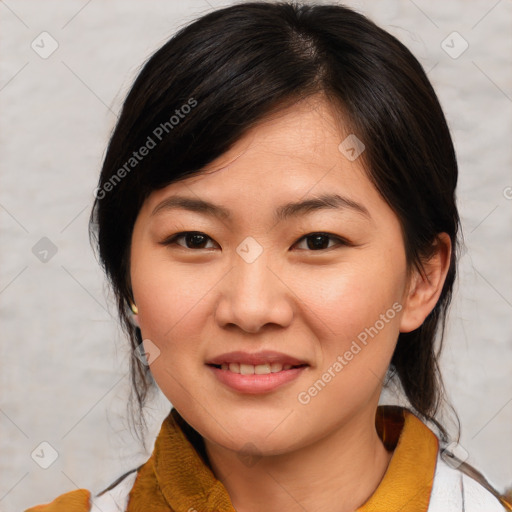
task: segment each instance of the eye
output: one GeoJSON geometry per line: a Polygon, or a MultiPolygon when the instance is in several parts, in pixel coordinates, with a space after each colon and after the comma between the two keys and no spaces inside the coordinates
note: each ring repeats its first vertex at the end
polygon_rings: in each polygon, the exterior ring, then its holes
{"type": "MultiPolygon", "coordinates": [[[[206,246],[209,241],[213,241],[209,236],[201,232],[191,231],[177,233],[160,243],[165,246],[174,245],[178,245],[186,249],[204,249],[213,248],[206,246]],[[179,243],[177,242],[183,238],[186,244],[179,243]]],[[[329,246],[329,241],[338,241],[337,245],[350,246],[350,242],[342,238],[328,233],[319,232],[308,234],[299,239],[296,245],[304,241],[306,242],[306,250],[316,251],[330,249],[334,246],[329,246]]]]}
{"type": "Polygon", "coordinates": [[[320,232],[316,233],[311,233],[301,238],[297,243],[304,241],[306,241],[306,248],[315,251],[329,249],[333,247],[327,247],[326,244],[328,245],[330,240],[334,240],[338,241],[338,245],[351,245],[348,241],[336,236],[329,233],[320,232]]]}
{"type": "Polygon", "coordinates": [[[206,249],[205,245],[208,240],[212,240],[209,236],[201,232],[190,231],[188,232],[184,232],[178,233],[163,241],[161,245],[178,245],[183,247],[187,249],[206,249]],[[176,241],[184,238],[185,242],[185,246],[184,246],[176,241]]]}

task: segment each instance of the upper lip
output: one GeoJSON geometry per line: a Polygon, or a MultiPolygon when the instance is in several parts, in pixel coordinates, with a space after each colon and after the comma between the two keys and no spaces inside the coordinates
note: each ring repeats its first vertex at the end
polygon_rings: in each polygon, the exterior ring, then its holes
{"type": "Polygon", "coordinates": [[[242,351],[235,351],[227,353],[221,354],[207,361],[206,364],[215,365],[234,363],[257,365],[268,363],[279,363],[284,365],[288,364],[293,366],[309,364],[307,362],[286,354],[274,351],[262,351],[254,353],[250,353],[242,351]]]}

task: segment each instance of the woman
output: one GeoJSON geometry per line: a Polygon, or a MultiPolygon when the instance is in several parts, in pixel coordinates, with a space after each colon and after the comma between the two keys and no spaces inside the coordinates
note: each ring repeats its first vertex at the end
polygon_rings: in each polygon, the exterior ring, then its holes
{"type": "Polygon", "coordinates": [[[452,442],[438,418],[444,398],[437,357],[456,272],[459,220],[455,199],[458,163],[440,104],[420,64],[400,42],[358,13],[341,6],[253,2],[214,11],[182,29],[148,60],[129,92],[106,153],[90,223],[102,262],[115,292],[120,315],[134,351],[131,367],[135,395],[141,411],[153,380],[174,406],[162,425],[151,458],[97,495],[80,488],[30,511],[234,511],[321,510],[329,512],[502,510],[511,509],[485,479],[463,461],[462,449],[452,442]],[[398,383],[409,406],[378,406],[382,388],[389,382],[398,383]]]}

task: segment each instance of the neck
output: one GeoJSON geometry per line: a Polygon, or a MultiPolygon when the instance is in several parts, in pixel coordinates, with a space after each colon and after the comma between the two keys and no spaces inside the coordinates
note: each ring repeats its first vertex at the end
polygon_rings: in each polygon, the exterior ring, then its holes
{"type": "Polygon", "coordinates": [[[321,510],[325,512],[353,512],[369,498],[378,486],[387,469],[392,453],[386,450],[375,429],[375,410],[365,412],[325,437],[309,445],[282,455],[263,456],[252,465],[245,464],[236,453],[205,440],[206,449],[214,474],[224,485],[236,510],[240,512],[254,512],[264,510],[271,512],[286,510],[290,512],[303,512],[307,510],[321,510]]]}

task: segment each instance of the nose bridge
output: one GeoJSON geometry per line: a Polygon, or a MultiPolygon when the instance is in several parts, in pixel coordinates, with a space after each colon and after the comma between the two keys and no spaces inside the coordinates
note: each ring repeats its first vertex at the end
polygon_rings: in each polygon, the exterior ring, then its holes
{"type": "Polygon", "coordinates": [[[235,324],[247,331],[256,332],[267,323],[285,325],[291,320],[292,310],[284,285],[271,269],[271,250],[265,247],[253,237],[247,237],[239,245],[234,256],[234,267],[231,271],[224,287],[222,300],[219,304],[217,314],[217,320],[224,324],[235,324]]]}
{"type": "Polygon", "coordinates": [[[252,237],[248,237],[236,248],[235,266],[233,278],[238,284],[235,281],[235,286],[240,287],[242,294],[244,289],[249,296],[258,294],[262,297],[270,292],[274,284],[269,282],[271,273],[268,267],[270,260],[271,250],[267,247],[264,248],[262,244],[252,237]]]}

